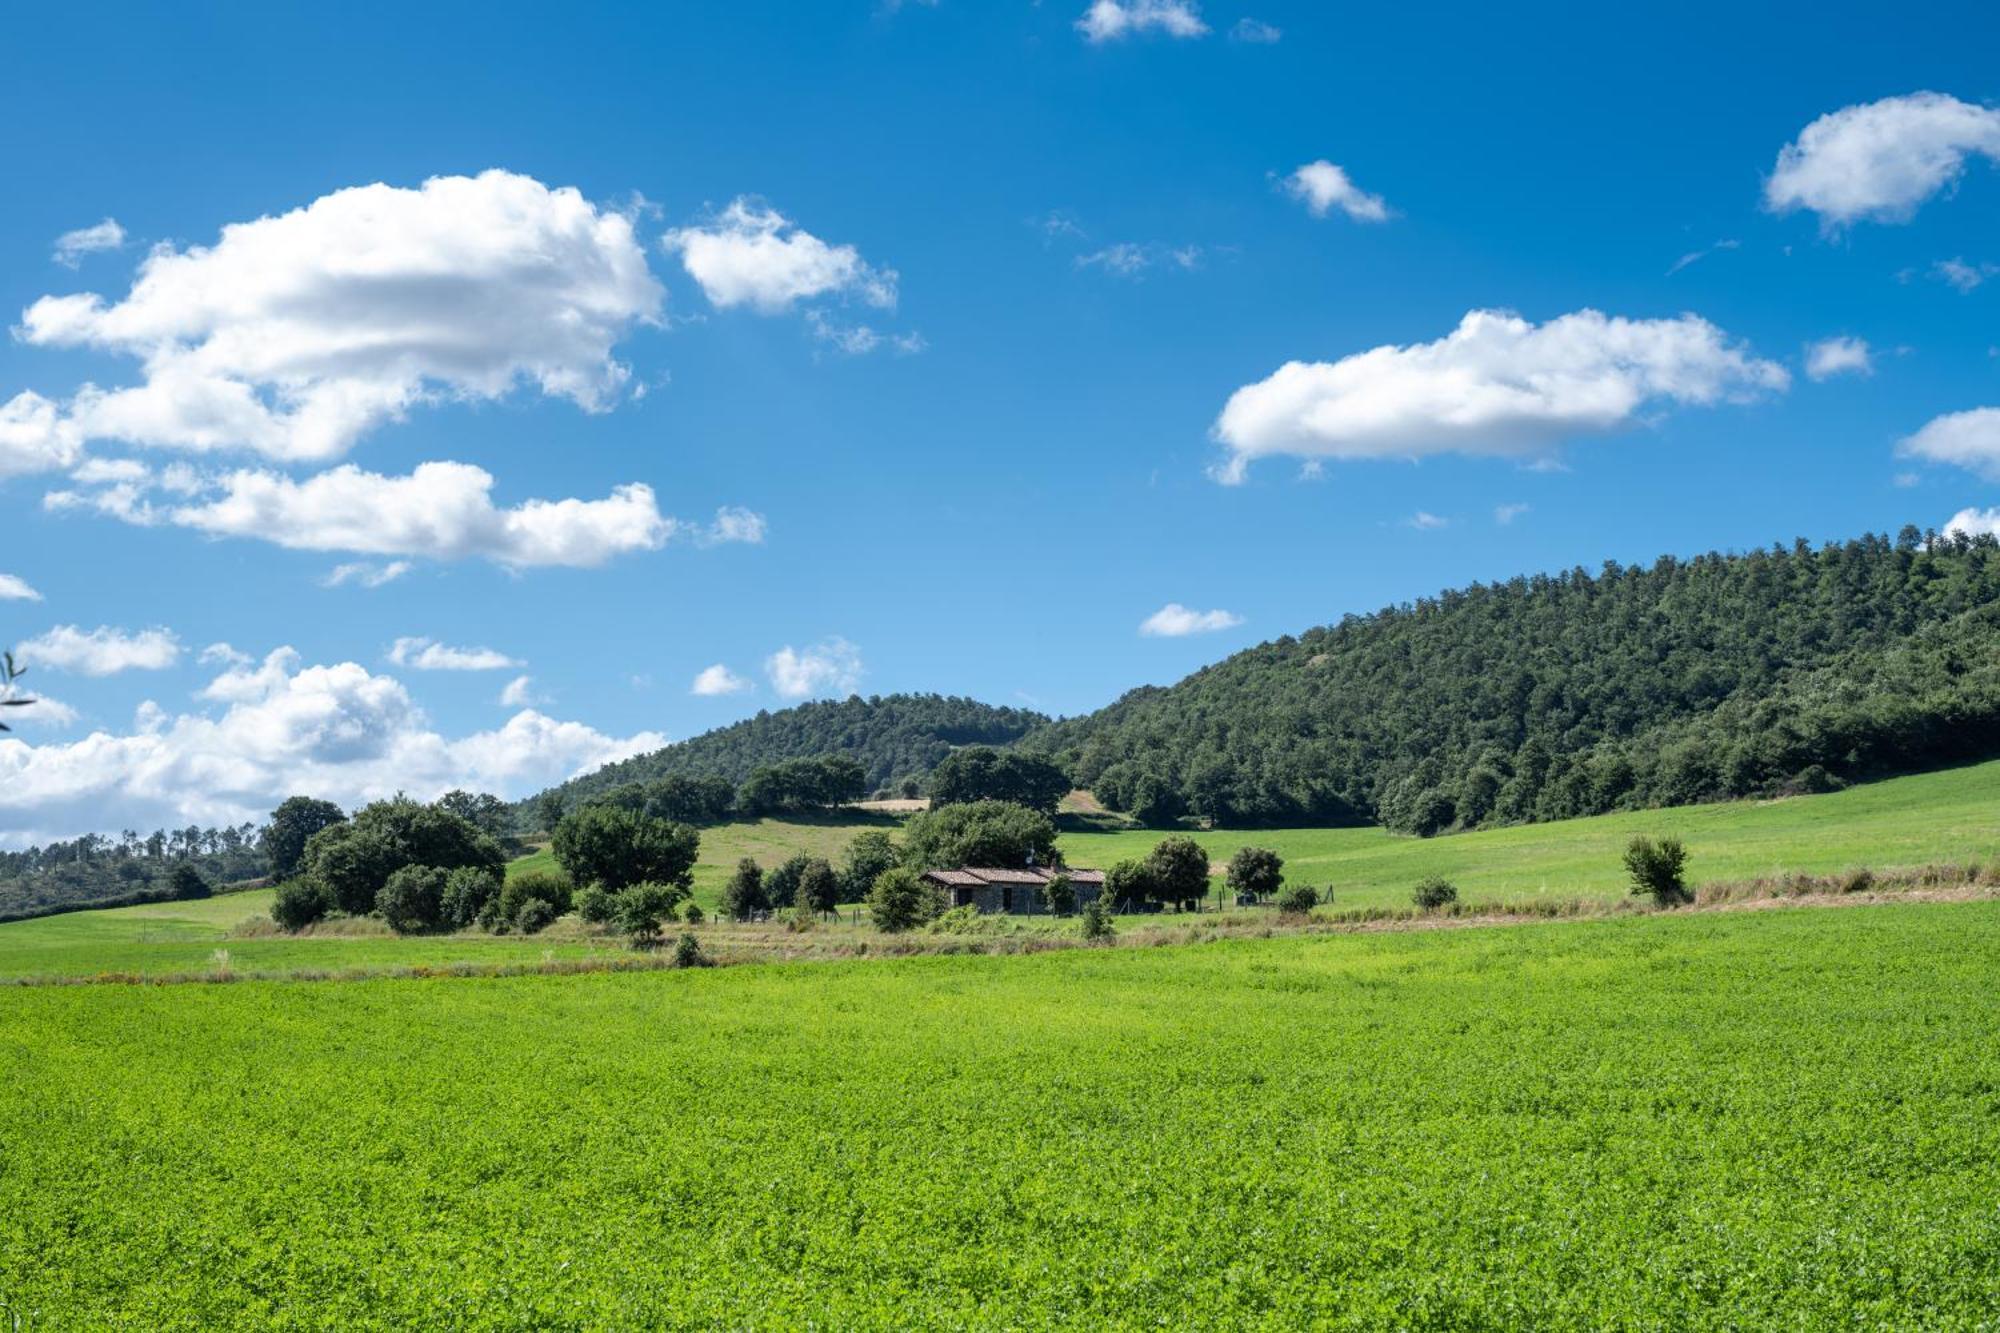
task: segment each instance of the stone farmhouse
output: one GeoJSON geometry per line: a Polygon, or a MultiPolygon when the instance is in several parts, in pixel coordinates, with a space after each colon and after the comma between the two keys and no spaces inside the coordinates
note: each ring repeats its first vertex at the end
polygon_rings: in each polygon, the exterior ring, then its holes
{"type": "Polygon", "coordinates": [[[923,879],[943,890],[947,907],[976,906],[982,913],[1041,914],[1047,911],[1042,892],[1044,886],[1058,874],[1066,874],[1071,881],[1079,909],[1099,896],[1103,890],[1105,874],[1099,870],[1027,868],[1016,869],[970,868],[924,871],[923,879]]]}

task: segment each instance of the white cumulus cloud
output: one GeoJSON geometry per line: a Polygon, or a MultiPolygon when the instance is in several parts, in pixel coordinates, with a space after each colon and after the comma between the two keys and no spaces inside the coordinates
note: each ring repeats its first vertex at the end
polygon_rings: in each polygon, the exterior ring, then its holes
{"type": "Polygon", "coordinates": [[[73,625],[61,625],[21,644],[15,653],[23,664],[100,678],[128,670],[158,670],[174,665],[182,648],[174,632],[160,627],[131,632],[106,625],[87,631],[73,625]]]}
{"type": "Polygon", "coordinates": [[[126,231],[115,219],[106,218],[96,224],[67,232],[58,237],[52,255],[54,262],[73,269],[78,267],[82,256],[91,253],[122,248],[126,240],[126,231]]]}
{"type": "Polygon", "coordinates": [[[336,191],[289,213],[226,226],[214,245],[152,250],[126,297],[112,302],[93,292],[43,297],[27,309],[15,334],[32,345],[88,347],[139,358],[143,382],[108,390],[86,384],[67,406],[63,423],[83,436],[195,450],[243,448],[286,461],[330,459],[344,453],[359,435],[423,402],[497,398],[524,383],[593,411],[609,407],[629,375],[611,349],[636,323],[657,321],[664,297],[628,218],[528,177],[495,170],[473,177],[434,177],[415,190],[376,184],[336,191]]]}
{"type": "Polygon", "coordinates": [[[1242,617],[1226,610],[1217,609],[1197,611],[1172,601],[1145,619],[1139,627],[1140,635],[1151,637],[1179,637],[1228,629],[1243,624],[1242,617]]]}
{"type": "Polygon", "coordinates": [[[1955,514],[1947,523],[1944,530],[1947,535],[1963,535],[1969,537],[1988,536],[2000,538],[2000,508],[1966,508],[1955,514]]]}
{"type": "Polygon", "coordinates": [[[1174,38],[1196,38],[1208,34],[1209,28],[1200,16],[1199,5],[1192,0],[1095,0],[1074,25],[1087,41],[1094,44],[1118,40],[1154,30],[1174,38]]]}
{"type": "Polygon", "coordinates": [[[455,787],[515,796],[665,743],[665,736],[648,731],[620,739],[525,708],[497,729],[450,738],[436,731],[400,682],[351,662],[306,666],[292,649],[279,649],[254,666],[231,667],[201,693],[206,710],[173,715],[151,703],[142,706],[128,732],[97,731],[72,743],[35,745],[15,738],[0,743],[0,836],[17,844],[125,827],[228,823],[261,818],[288,794],[311,793],[348,808],[401,791],[427,801],[455,787]]]}
{"type": "Polygon", "coordinates": [[[1963,174],[1967,157],[1977,155],[2000,162],[2000,110],[1978,106],[1937,92],[1920,92],[1847,107],[1819,117],[1782,149],[1765,187],[1765,205],[1777,213],[1803,208],[1814,211],[1829,230],[1859,220],[1906,222],[1928,198],[1953,186],[1963,174]]]}
{"type": "Polygon", "coordinates": [[[731,671],[725,664],[717,663],[701,670],[693,680],[690,691],[693,695],[706,697],[723,696],[747,691],[754,688],[753,682],[731,671]]]}
{"type": "Polygon", "coordinates": [[[509,669],[522,665],[519,661],[495,650],[483,647],[453,647],[427,637],[407,636],[395,640],[388,653],[388,659],[393,664],[419,670],[476,671],[509,669]]]}
{"type": "Polygon", "coordinates": [[[42,595],[18,575],[0,573],[0,600],[13,600],[42,601],[42,595]]]}
{"type": "Polygon", "coordinates": [[[864,672],[860,652],[854,644],[836,636],[824,640],[803,650],[797,650],[788,644],[766,659],[766,673],[775,691],[783,697],[792,698],[827,695],[847,695],[856,692],[864,672]]]}
{"type": "Polygon", "coordinates": [[[1870,375],[1874,370],[1871,347],[1864,339],[1837,335],[1815,342],[1807,348],[1806,373],[1813,381],[1822,381],[1842,373],[1870,375]]]}
{"type": "MultiPolygon", "coordinates": [[[[511,507],[496,506],[490,494],[495,478],[476,465],[444,461],[419,464],[408,476],[384,476],[347,464],[299,480],[275,471],[243,469],[192,484],[191,502],[152,503],[150,489],[170,484],[172,477],[119,480],[95,490],[58,490],[45,497],[44,506],[55,510],[89,507],[133,523],[179,525],[216,535],[266,540],[291,549],[444,560],[480,558],[511,568],[547,566],[593,567],[621,554],[659,548],[687,526],[660,512],[652,488],[640,483],[620,485],[603,499],[528,500],[511,507]]],[[[378,570],[374,582],[388,581],[389,570],[378,570]]],[[[340,579],[368,582],[359,571],[340,579]]]]}
{"type": "Polygon", "coordinates": [[[673,230],[662,239],[667,251],[679,253],[683,266],[713,306],[726,309],[744,305],[762,314],[778,314],[810,298],[850,296],[884,309],[896,305],[897,273],[868,266],[853,245],[828,243],[797,226],[774,209],[747,197],[738,197],[707,225],[673,230]]]}
{"type": "Polygon", "coordinates": [[[541,702],[534,689],[532,677],[524,674],[514,678],[503,688],[498,701],[502,706],[519,708],[531,706],[541,702]]]}
{"type": "Polygon", "coordinates": [[[1233,392],[1212,430],[1230,455],[1216,472],[1222,482],[1239,482],[1254,459],[1282,454],[1308,459],[1414,458],[1441,453],[1515,456],[1545,454],[1563,439],[1582,433],[1599,433],[1630,424],[1648,404],[1711,405],[1787,388],[1788,373],[1772,361],[1758,359],[1712,324],[1691,314],[1672,319],[1624,319],[1585,309],[1537,325],[1509,311],[1477,310],[1467,314],[1452,334],[1431,343],[1379,347],[1331,362],[1289,362],[1267,378],[1233,392]]]}
{"type": "Polygon", "coordinates": [[[1312,217],[1323,218],[1336,208],[1354,221],[1381,222],[1390,218],[1390,211],[1382,198],[1358,188],[1343,168],[1329,161],[1322,159],[1301,166],[1283,180],[1285,191],[1303,203],[1312,217]]]}
{"type": "Polygon", "coordinates": [[[2000,482],[2000,407],[1980,407],[1938,416],[1911,435],[1898,442],[1897,455],[1958,466],[2000,482]]]}
{"type": "Polygon", "coordinates": [[[57,403],[33,392],[24,390],[0,405],[0,478],[61,469],[72,466],[80,457],[81,437],[74,423],[63,419],[57,403]]]}

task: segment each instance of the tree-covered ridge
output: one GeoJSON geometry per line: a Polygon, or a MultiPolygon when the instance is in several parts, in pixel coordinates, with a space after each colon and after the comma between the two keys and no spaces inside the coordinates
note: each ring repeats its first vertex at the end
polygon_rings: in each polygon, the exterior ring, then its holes
{"type": "Polygon", "coordinates": [[[163,829],[144,836],[128,829],[115,839],[94,834],[14,851],[0,851],[0,920],[45,914],[85,906],[106,906],[171,897],[174,870],[189,867],[214,886],[263,876],[270,868],[259,828],[249,823],[234,827],[163,829]]]}
{"type": "Polygon", "coordinates": [[[612,788],[672,775],[717,776],[741,785],[756,771],[787,760],[841,755],[861,763],[869,789],[892,787],[907,778],[923,779],[959,745],[1007,745],[1048,722],[1046,716],[1027,710],[989,705],[967,698],[923,693],[811,702],[776,712],[761,711],[754,717],[602,768],[554,788],[572,802],[612,788]]]}
{"type": "Polygon", "coordinates": [[[1106,804],[1162,822],[1188,812],[1227,825],[1375,820],[1415,833],[1797,790],[2000,754],[2000,547],[1991,539],[1933,539],[1907,528],[1895,541],[1877,535],[1815,549],[1801,541],[1791,547],[1529,577],[1454,591],[1250,648],[1169,688],[1136,690],[1101,712],[1051,725],[1028,744],[1056,755],[1106,804]]]}

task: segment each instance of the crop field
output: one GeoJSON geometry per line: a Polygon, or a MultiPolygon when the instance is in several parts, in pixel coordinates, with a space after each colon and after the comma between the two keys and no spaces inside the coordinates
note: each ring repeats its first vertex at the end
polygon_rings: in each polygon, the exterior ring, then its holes
{"type": "Polygon", "coordinates": [[[26,989],[0,1004],[0,1300],[30,1328],[403,1327],[1374,1327],[1983,1327],[2000,1307],[2000,903],[1735,912],[1471,930],[1242,941],[1191,947],[569,977],[26,989]]]}

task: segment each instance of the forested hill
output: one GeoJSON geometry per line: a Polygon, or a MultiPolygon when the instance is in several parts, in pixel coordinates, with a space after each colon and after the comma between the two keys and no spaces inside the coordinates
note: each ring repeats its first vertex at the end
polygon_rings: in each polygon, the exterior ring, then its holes
{"type": "Polygon", "coordinates": [[[1105,803],[1159,823],[1189,812],[1226,825],[1374,820],[1423,834],[1490,823],[1557,819],[1615,809],[1821,789],[1850,780],[2000,755],[2000,547],[1991,539],[1927,539],[1908,528],[1898,537],[1756,551],[1529,578],[1465,589],[1259,645],[1166,688],[1137,690],[1097,713],[1053,724],[1026,742],[1059,757],[1105,803]]]}
{"type": "Polygon", "coordinates": [[[575,779],[556,789],[572,800],[637,781],[652,781],[671,775],[722,777],[740,784],[756,769],[791,759],[838,755],[850,756],[864,767],[869,788],[893,787],[905,778],[924,779],[955,747],[972,744],[1007,745],[1050,720],[1039,713],[932,694],[905,694],[808,703],[777,712],[768,712],[620,762],[575,779]]]}

